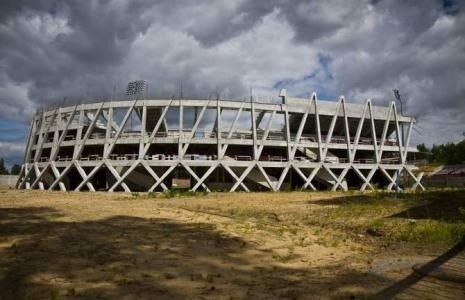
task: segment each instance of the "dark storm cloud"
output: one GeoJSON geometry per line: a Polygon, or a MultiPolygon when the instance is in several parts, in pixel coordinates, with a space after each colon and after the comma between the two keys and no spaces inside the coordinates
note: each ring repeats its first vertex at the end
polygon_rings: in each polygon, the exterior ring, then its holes
{"type": "MultiPolygon", "coordinates": [[[[147,1],[116,2],[112,1],[28,1],[30,2],[7,4],[7,9],[1,9],[4,13],[0,29],[0,43],[1,68],[12,83],[28,83],[28,98],[33,99],[33,104],[39,103],[43,105],[59,101],[64,97],[75,100],[79,98],[108,96],[116,79],[113,69],[123,61],[135,39],[146,31],[151,20],[140,16],[147,7],[147,1]]],[[[8,99],[1,100],[8,103],[8,99]]]]}
{"type": "MultiPolygon", "coordinates": [[[[100,1],[7,0],[0,2],[0,118],[26,123],[38,108],[62,103],[65,96],[68,104],[109,98],[116,88],[117,97],[122,99],[126,81],[142,78],[149,82],[150,97],[168,97],[179,94],[182,83],[185,97],[214,97],[218,91],[224,97],[240,97],[247,94],[251,86],[258,93],[277,94],[276,88],[287,88],[292,95],[307,95],[314,90],[328,96],[343,94],[351,101],[362,101],[369,97],[381,105],[392,99],[392,88],[399,88],[407,101],[406,110],[420,119],[419,126],[431,131],[430,142],[442,142],[452,140],[464,130],[465,108],[465,18],[463,1],[293,1],[276,0],[264,1],[209,1],[205,0],[183,1],[116,0],[100,1]],[[451,136],[433,128],[440,123],[451,136]]],[[[17,149],[13,142],[2,138],[0,132],[0,149],[17,149]]]]}

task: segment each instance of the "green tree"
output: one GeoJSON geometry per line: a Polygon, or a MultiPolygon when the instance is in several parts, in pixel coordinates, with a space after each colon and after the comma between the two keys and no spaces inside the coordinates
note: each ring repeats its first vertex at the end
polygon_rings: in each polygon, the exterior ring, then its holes
{"type": "Polygon", "coordinates": [[[418,146],[417,144],[417,149],[419,152],[415,154],[416,158],[419,159],[429,159],[431,154],[430,149],[429,149],[424,145],[426,144],[419,144],[418,146]]]}
{"type": "Polygon", "coordinates": [[[450,143],[439,145],[433,145],[430,151],[431,153],[429,160],[430,162],[434,162],[446,164],[458,164],[465,163],[465,141],[456,144],[450,143]]]}
{"type": "Polygon", "coordinates": [[[4,164],[4,159],[2,158],[0,158],[0,175],[8,175],[9,173],[7,169],[4,164]]]}
{"type": "Polygon", "coordinates": [[[14,164],[11,169],[10,172],[11,175],[19,175],[21,170],[21,166],[18,164],[14,164]]]}

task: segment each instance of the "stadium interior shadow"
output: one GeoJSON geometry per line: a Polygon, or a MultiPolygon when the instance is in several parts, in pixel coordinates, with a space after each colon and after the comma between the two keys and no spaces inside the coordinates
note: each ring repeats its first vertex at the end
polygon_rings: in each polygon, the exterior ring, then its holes
{"type": "Polygon", "coordinates": [[[288,268],[280,264],[258,264],[263,257],[271,257],[270,253],[261,252],[240,238],[227,235],[216,229],[213,225],[205,223],[178,223],[171,220],[159,218],[143,218],[128,216],[116,216],[104,219],[73,222],[56,210],[45,207],[26,207],[22,208],[0,208],[0,299],[121,299],[156,299],[227,298],[268,298],[330,297],[366,297],[388,284],[385,279],[368,273],[356,272],[341,261],[322,267],[288,268]],[[379,288],[367,290],[367,282],[379,288]]]}

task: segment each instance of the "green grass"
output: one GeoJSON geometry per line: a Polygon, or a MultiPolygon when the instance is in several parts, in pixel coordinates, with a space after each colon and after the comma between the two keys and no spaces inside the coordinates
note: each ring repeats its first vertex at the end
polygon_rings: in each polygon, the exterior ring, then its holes
{"type": "Polygon", "coordinates": [[[401,242],[409,242],[423,245],[436,244],[448,244],[459,241],[465,236],[465,190],[439,190],[414,193],[400,193],[396,200],[391,193],[377,193],[345,197],[325,204],[334,204],[327,208],[309,212],[302,220],[304,224],[342,230],[352,234],[367,234],[384,243],[389,244],[401,242]]]}
{"type": "Polygon", "coordinates": [[[242,205],[227,206],[221,203],[221,196],[218,200],[219,193],[213,194],[176,190],[164,193],[150,193],[145,196],[134,195],[135,198],[159,198],[196,197],[215,198],[216,202],[192,202],[187,199],[181,203],[175,201],[166,202],[167,205],[219,216],[229,217],[238,221],[242,226],[242,230],[249,232],[266,231],[273,234],[278,238],[290,235],[295,242],[295,246],[299,246],[299,240],[307,231],[319,236],[319,242],[333,247],[354,241],[365,244],[390,245],[402,242],[424,245],[449,245],[462,239],[465,234],[465,189],[436,189],[423,192],[403,192],[398,194],[379,191],[364,193],[354,191],[318,193],[308,193],[308,201],[299,194],[300,199],[293,199],[293,192],[269,193],[270,199],[282,199],[282,203],[274,201],[268,206],[254,205],[254,193],[233,194],[242,205]]]}
{"type": "Polygon", "coordinates": [[[188,190],[177,189],[173,189],[165,192],[151,192],[145,193],[133,192],[132,191],[131,196],[136,199],[157,199],[164,198],[166,199],[184,197],[199,197],[204,196],[208,194],[206,191],[198,192],[196,192],[188,190]]]}
{"type": "Polygon", "coordinates": [[[291,247],[290,247],[286,250],[288,251],[284,254],[281,254],[277,252],[273,252],[272,254],[272,258],[276,261],[282,263],[286,263],[290,261],[295,258],[294,249],[291,247]]]}

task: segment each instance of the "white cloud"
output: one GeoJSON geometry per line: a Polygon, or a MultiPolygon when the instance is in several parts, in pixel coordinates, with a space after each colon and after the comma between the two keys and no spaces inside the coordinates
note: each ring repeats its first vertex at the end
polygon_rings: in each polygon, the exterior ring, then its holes
{"type": "Polygon", "coordinates": [[[20,164],[22,158],[24,154],[25,146],[23,142],[4,142],[0,141],[0,158],[2,158],[5,160],[5,164],[9,169],[13,164],[17,163],[20,164]]]}
{"type": "Polygon", "coordinates": [[[26,82],[15,83],[4,77],[2,81],[2,76],[0,73],[0,103],[1,115],[7,117],[7,116],[11,119],[18,119],[23,120],[29,118],[35,111],[37,104],[29,98],[28,92],[30,87],[30,83],[26,82]]]}
{"type": "Polygon", "coordinates": [[[247,95],[251,86],[255,93],[276,96],[279,88],[286,87],[289,94],[306,95],[313,91],[331,98],[344,93],[348,101],[359,102],[371,97],[378,105],[393,100],[392,89],[398,88],[407,101],[406,110],[420,120],[418,126],[428,132],[427,136],[416,136],[415,141],[437,143],[455,139],[465,128],[461,129],[465,118],[465,17],[463,4],[459,3],[444,9],[439,1],[423,1],[421,6],[414,2],[372,1],[294,1],[290,3],[278,0],[258,1],[149,1],[145,0],[94,2],[91,6],[81,1],[56,3],[46,0],[25,2],[21,5],[0,4],[0,118],[28,121],[37,108],[60,102],[66,95],[68,103],[111,96],[114,84],[120,92],[127,81],[137,78],[147,79],[150,84],[150,94],[156,97],[168,97],[178,93],[181,82],[186,97],[209,97],[219,89],[223,96],[238,97],[247,95]]]}
{"type": "Polygon", "coordinates": [[[180,81],[184,81],[186,91],[197,96],[205,97],[217,88],[221,90],[228,88],[236,94],[248,94],[248,88],[263,89],[268,91],[278,81],[284,78],[289,79],[299,79],[318,67],[318,58],[317,51],[308,46],[293,43],[294,33],[291,27],[279,16],[278,11],[274,11],[248,31],[212,47],[206,47],[200,43],[190,34],[157,24],[153,24],[145,34],[139,36],[133,44],[121,68],[128,77],[139,77],[148,79],[152,84],[152,92],[156,94],[167,94],[176,92],[179,87],[180,81]]]}

